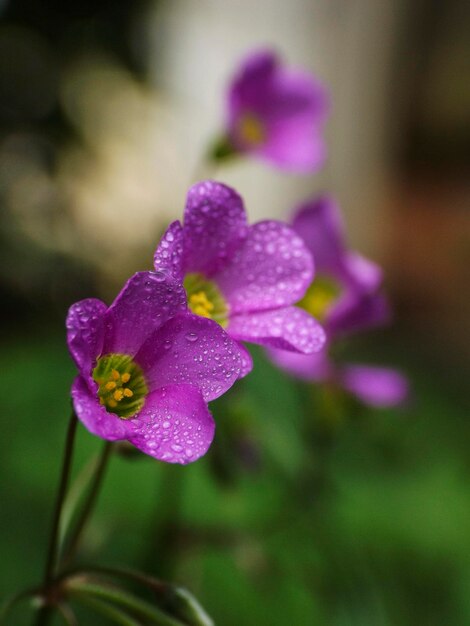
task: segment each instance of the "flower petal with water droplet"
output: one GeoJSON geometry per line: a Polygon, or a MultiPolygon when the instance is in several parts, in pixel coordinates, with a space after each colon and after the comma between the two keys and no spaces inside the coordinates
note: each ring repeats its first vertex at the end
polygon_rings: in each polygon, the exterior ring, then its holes
{"type": "Polygon", "coordinates": [[[140,272],[131,277],[108,310],[105,317],[106,333],[103,349],[103,353],[114,352],[127,354],[131,356],[135,355],[147,337],[159,328],[169,319],[180,312],[186,310],[186,294],[181,284],[176,281],[166,272],[162,270],[158,272],[140,272]]]}
{"type": "Polygon", "coordinates": [[[280,309],[244,315],[238,315],[231,318],[228,330],[233,337],[239,340],[251,342],[282,349],[308,354],[319,351],[325,343],[325,334],[319,323],[305,311],[296,307],[288,307],[280,309]]]}
{"type": "Polygon", "coordinates": [[[214,437],[215,424],[200,391],[191,385],[177,384],[164,387],[157,390],[150,394],[143,409],[136,420],[133,420],[133,434],[129,437],[129,441],[143,452],[160,460],[171,463],[187,464],[196,460],[206,453],[214,437]]]}
{"type": "Polygon", "coordinates": [[[94,360],[100,353],[102,348],[104,335],[104,317],[107,307],[101,300],[90,298],[78,302],[72,305],[69,310],[66,321],[68,347],[79,369],[88,372],[90,371],[94,360]]]}
{"type": "Polygon", "coordinates": [[[201,391],[206,401],[213,400],[229,389],[238,377],[241,369],[240,347],[215,321],[188,313],[174,317],[146,341],[135,357],[145,373],[146,380],[150,389],[156,389],[161,386],[170,384],[185,383],[197,386],[201,391]],[[171,345],[171,349],[166,349],[166,345],[171,345]]]}

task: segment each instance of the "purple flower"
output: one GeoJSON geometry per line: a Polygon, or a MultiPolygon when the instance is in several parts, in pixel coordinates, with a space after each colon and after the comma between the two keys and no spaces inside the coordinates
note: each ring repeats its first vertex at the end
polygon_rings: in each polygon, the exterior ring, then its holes
{"type": "Polygon", "coordinates": [[[328,336],[328,345],[318,354],[304,355],[283,353],[272,349],[268,354],[277,365],[298,378],[319,383],[331,383],[346,390],[360,398],[364,403],[379,407],[389,406],[403,402],[408,392],[408,383],[403,375],[390,369],[356,365],[339,365],[329,355],[330,348],[340,337],[384,323],[389,317],[388,303],[379,290],[382,282],[382,271],[376,264],[349,249],[346,243],[343,224],[338,207],[330,197],[325,196],[304,203],[295,211],[292,226],[303,239],[314,257],[317,273],[307,290],[306,294],[299,304],[323,323],[328,336]]]}
{"type": "Polygon", "coordinates": [[[379,290],[382,282],[382,271],[379,266],[355,252],[350,250],[346,242],[343,223],[339,209],[333,199],[328,196],[322,196],[302,204],[295,212],[292,222],[293,229],[302,237],[315,260],[316,276],[309,287],[301,305],[324,324],[329,338],[368,328],[384,323],[389,318],[389,309],[386,299],[379,290]]]}
{"type": "Polygon", "coordinates": [[[329,99],[325,89],[316,79],[304,72],[285,68],[271,50],[253,52],[243,61],[228,90],[227,115],[227,125],[229,141],[236,151],[251,154],[265,160],[282,169],[294,171],[307,172],[318,170],[325,160],[326,150],[322,135],[323,126],[329,110],[329,99]]]}
{"type": "MultiPolygon", "coordinates": [[[[269,220],[248,226],[242,199],[233,189],[217,182],[206,181],[194,185],[188,193],[183,226],[178,222],[171,224],[156,250],[154,260],[156,269],[171,271],[175,279],[184,282],[190,310],[197,315],[215,320],[237,341],[246,341],[302,353],[313,353],[324,345],[325,335],[320,325],[306,311],[292,305],[302,297],[313,276],[313,264],[311,256],[300,237],[284,223],[269,220]]],[[[243,346],[239,344],[243,356],[242,375],[248,373],[252,366],[251,357],[243,346]]]]}
{"type": "Polygon", "coordinates": [[[98,299],[86,299],[71,306],[67,319],[67,336],[69,349],[80,372],[72,387],[73,404],[77,415],[91,433],[110,441],[127,440],[143,452],[163,461],[185,464],[194,461],[206,452],[214,437],[214,423],[206,404],[226,391],[239,376],[241,364],[239,348],[215,322],[187,312],[184,288],[163,271],[136,273],[127,283],[109,308],[98,299]]]}
{"type": "Polygon", "coordinates": [[[344,390],[352,394],[365,404],[378,408],[385,408],[403,404],[409,396],[409,384],[407,378],[402,374],[394,369],[360,364],[338,364],[327,354],[329,350],[325,349],[318,353],[309,355],[302,355],[274,350],[269,350],[269,356],[277,365],[297,378],[321,384],[328,384],[344,390]]]}

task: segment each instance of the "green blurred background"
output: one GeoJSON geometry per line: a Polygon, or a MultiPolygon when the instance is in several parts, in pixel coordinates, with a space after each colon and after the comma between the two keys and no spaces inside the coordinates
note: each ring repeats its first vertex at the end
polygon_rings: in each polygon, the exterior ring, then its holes
{"type": "MultiPolygon", "coordinates": [[[[0,443],[0,599],[40,581],[69,410],[68,391],[75,372],[63,339],[66,308],[79,298],[95,295],[111,301],[124,277],[148,267],[158,237],[168,220],[179,217],[198,156],[222,120],[224,83],[240,55],[260,43],[276,46],[286,57],[317,72],[331,88],[336,109],[329,125],[330,159],[325,171],[313,177],[285,177],[248,162],[215,173],[244,194],[251,217],[282,214],[307,193],[325,188],[336,192],[345,210],[353,244],[383,264],[396,312],[394,326],[358,337],[344,347],[344,358],[400,367],[410,378],[414,395],[405,409],[377,411],[346,403],[327,410],[322,392],[288,379],[255,350],[255,370],[242,384],[211,406],[218,424],[216,439],[206,458],[188,467],[165,466],[149,459],[113,457],[95,515],[86,529],[80,561],[137,567],[182,583],[194,593],[218,625],[465,626],[470,623],[470,532],[468,383],[470,311],[467,270],[470,251],[468,204],[469,91],[462,78],[469,66],[470,48],[463,35],[470,16],[465,2],[356,2],[260,2],[256,9],[249,2],[69,2],[0,1],[0,267],[3,427],[0,443]]],[[[75,473],[103,443],[79,427],[75,473]]],[[[11,626],[30,624],[31,610],[23,605],[7,621],[11,626]]],[[[108,622],[83,611],[79,622],[90,626],[108,622]]]]}

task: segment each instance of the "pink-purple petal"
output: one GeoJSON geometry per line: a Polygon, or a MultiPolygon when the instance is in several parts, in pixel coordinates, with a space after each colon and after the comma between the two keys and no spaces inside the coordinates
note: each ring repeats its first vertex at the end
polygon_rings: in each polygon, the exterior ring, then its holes
{"type": "Polygon", "coordinates": [[[205,400],[209,401],[218,397],[230,388],[239,376],[241,367],[240,348],[217,323],[208,319],[188,313],[173,318],[148,339],[137,354],[136,359],[145,373],[146,381],[151,390],[165,385],[185,383],[194,385],[200,389],[205,400]]]}
{"type": "Polygon", "coordinates": [[[169,319],[180,312],[186,310],[186,294],[181,284],[173,280],[167,272],[162,270],[157,272],[140,272],[131,277],[106,313],[106,332],[103,353],[117,352],[127,354],[131,356],[135,355],[147,337],[157,330],[169,319]]]}
{"type": "Polygon", "coordinates": [[[332,365],[328,358],[327,350],[324,348],[318,352],[307,355],[284,350],[269,349],[268,354],[272,361],[280,368],[294,377],[303,380],[317,382],[321,383],[332,378],[334,374],[332,365]]]}
{"type": "Polygon", "coordinates": [[[340,377],[342,384],[348,391],[356,396],[363,402],[368,405],[378,408],[384,408],[396,406],[404,403],[409,395],[409,384],[407,378],[399,372],[393,369],[389,368],[359,365],[348,365],[342,367],[340,371],[340,377]]]}
{"type": "Polygon", "coordinates": [[[328,317],[326,325],[329,336],[337,337],[373,328],[384,324],[389,321],[391,316],[390,307],[387,299],[382,293],[365,293],[351,290],[335,305],[328,317]]]}
{"type": "Polygon", "coordinates": [[[183,274],[183,256],[184,252],[183,235],[183,230],[179,220],[170,224],[159,243],[154,255],[154,266],[156,271],[167,271],[175,280],[182,281],[184,277],[183,274]]]}
{"type": "Polygon", "coordinates": [[[271,347],[309,354],[320,350],[325,342],[325,334],[319,323],[302,309],[295,307],[287,307],[275,310],[235,316],[231,318],[228,330],[232,337],[240,341],[252,342],[271,347]]]}
{"type": "Polygon", "coordinates": [[[206,453],[214,437],[215,424],[200,391],[195,387],[189,385],[179,384],[164,387],[152,392],[148,397],[144,406],[133,423],[133,431],[128,440],[143,452],[157,459],[171,463],[186,464],[195,461],[206,453]]]}
{"type": "Polygon", "coordinates": [[[184,217],[184,264],[186,272],[195,273],[201,273],[209,278],[224,266],[234,251],[246,237],[247,231],[246,215],[242,199],[232,188],[217,182],[208,180],[194,185],[188,193],[184,217]]]}
{"type": "Polygon", "coordinates": [[[314,256],[317,272],[325,272],[338,270],[342,265],[346,249],[343,220],[337,203],[330,196],[324,195],[305,202],[295,209],[292,223],[292,227],[305,242],[309,250],[314,256]]]}
{"type": "Polygon", "coordinates": [[[93,361],[101,352],[104,335],[104,318],[107,308],[103,302],[97,299],[89,298],[78,302],[72,305],[69,309],[66,321],[67,337],[68,348],[79,370],[89,374],[93,361]]]}
{"type": "Polygon", "coordinates": [[[91,378],[86,381],[83,377],[78,376],[73,383],[71,392],[74,410],[77,416],[80,420],[90,432],[104,439],[112,441],[126,439],[132,430],[132,423],[128,420],[123,420],[113,413],[108,412],[99,402],[97,393],[92,390],[97,387],[91,378]]]}
{"type": "Polygon", "coordinates": [[[244,312],[252,312],[287,306],[301,299],[313,277],[313,261],[301,238],[288,226],[279,221],[264,221],[251,226],[244,242],[235,252],[229,265],[216,275],[216,281],[229,303],[231,315],[244,312]]]}
{"type": "Polygon", "coordinates": [[[327,154],[326,146],[321,133],[318,129],[305,124],[302,119],[276,125],[272,130],[266,143],[253,151],[262,156],[267,160],[286,171],[306,173],[320,168],[326,160],[327,154]]]}
{"type": "Polygon", "coordinates": [[[251,355],[249,351],[241,342],[237,342],[238,347],[240,351],[240,368],[239,379],[243,378],[251,372],[253,368],[253,360],[251,355]]]}

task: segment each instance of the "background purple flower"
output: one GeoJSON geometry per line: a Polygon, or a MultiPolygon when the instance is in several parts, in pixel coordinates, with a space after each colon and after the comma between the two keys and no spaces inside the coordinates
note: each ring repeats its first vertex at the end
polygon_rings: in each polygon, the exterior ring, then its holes
{"type": "Polygon", "coordinates": [[[323,323],[328,337],[328,343],[322,351],[316,354],[304,355],[284,353],[276,350],[270,350],[269,355],[276,364],[298,378],[319,383],[332,383],[352,393],[365,403],[377,407],[391,406],[403,402],[408,392],[408,383],[403,375],[391,369],[356,365],[339,365],[330,357],[330,347],[343,336],[385,323],[390,315],[388,304],[383,294],[379,291],[382,281],[382,271],[375,263],[350,250],[347,245],[340,211],[333,199],[325,195],[301,205],[294,213],[292,224],[294,229],[303,239],[314,257],[317,272],[304,297],[299,304],[323,323]]]}
{"type": "Polygon", "coordinates": [[[187,313],[185,289],[165,272],[138,272],[127,283],[109,308],[98,299],[83,300],[71,306],[67,319],[67,334],[69,349],[80,372],[72,387],[73,404],[78,417],[92,433],[108,440],[127,440],[145,453],[164,461],[184,464],[194,461],[206,452],[214,437],[214,423],[206,404],[226,391],[239,376],[241,364],[240,352],[236,343],[213,321],[187,313]]]}
{"type": "Polygon", "coordinates": [[[271,50],[263,50],[251,53],[241,64],[229,88],[227,107],[227,124],[229,139],[235,150],[257,156],[282,169],[297,171],[314,171],[319,169],[325,160],[326,150],[322,135],[323,127],[329,108],[329,101],[325,88],[312,76],[304,72],[285,68],[271,50]]]}
{"type": "Polygon", "coordinates": [[[343,221],[337,203],[330,197],[325,195],[305,202],[296,209],[292,221],[292,227],[302,237],[315,260],[316,274],[315,279],[310,285],[302,305],[323,322],[329,337],[369,328],[383,323],[389,319],[389,309],[384,295],[379,291],[383,277],[381,267],[349,248],[345,238],[343,221]]]}
{"type": "MultiPolygon", "coordinates": [[[[246,341],[297,352],[311,353],[321,349],[325,339],[323,330],[313,317],[300,308],[293,306],[304,294],[313,277],[312,259],[301,238],[286,224],[276,221],[265,221],[249,226],[241,197],[230,187],[210,180],[195,185],[189,190],[184,216],[184,226],[175,221],[168,229],[154,254],[155,268],[169,270],[177,280],[184,280],[189,308],[200,316],[215,319],[237,342],[246,341]]],[[[251,359],[247,351],[239,344],[244,356],[242,375],[246,374],[252,367],[251,359]]]]}
{"type": "Polygon", "coordinates": [[[309,355],[282,352],[277,350],[269,350],[269,356],[274,363],[294,376],[302,380],[323,384],[331,384],[350,393],[367,405],[378,408],[385,408],[399,405],[405,402],[409,395],[409,384],[407,378],[401,373],[391,368],[357,364],[338,364],[328,355],[328,350],[324,348],[321,352],[309,355]]]}

